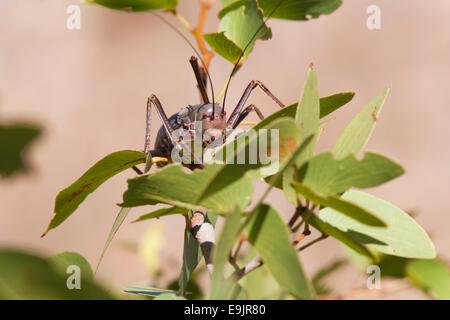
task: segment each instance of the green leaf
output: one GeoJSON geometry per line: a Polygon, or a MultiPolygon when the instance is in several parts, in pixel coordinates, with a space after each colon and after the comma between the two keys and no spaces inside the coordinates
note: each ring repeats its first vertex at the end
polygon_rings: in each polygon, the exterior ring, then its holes
{"type": "Polygon", "coordinates": [[[342,106],[345,105],[352,100],[355,94],[354,92],[346,92],[344,93],[340,93],[325,97],[320,99],[320,118],[322,118],[328,115],[338,109],[342,106]]]}
{"type": "Polygon", "coordinates": [[[88,261],[81,255],[75,252],[64,252],[52,256],[47,260],[51,263],[57,268],[59,269],[62,274],[66,273],[67,268],[72,265],[78,266],[81,270],[81,276],[83,279],[92,280],[93,282],[94,276],[91,266],[88,261]]]}
{"type": "MultiPolygon", "coordinates": [[[[226,14],[221,18],[218,33],[204,35],[205,39],[212,48],[219,54],[234,64],[242,53],[246,49],[242,57],[242,63],[246,59],[249,53],[253,50],[254,44],[257,39],[267,40],[271,38],[272,34],[270,29],[264,23],[262,11],[259,8],[256,0],[248,0],[245,2],[241,2],[240,5],[233,4],[233,10],[227,10],[226,14]],[[253,35],[257,32],[256,36],[253,35]]],[[[226,7],[226,2],[223,3],[226,7]]]]}
{"type": "Polygon", "coordinates": [[[247,297],[244,297],[248,300],[277,300],[282,299],[286,292],[278,283],[274,278],[266,266],[264,265],[248,274],[239,281],[247,297]]]}
{"type": "Polygon", "coordinates": [[[386,222],[387,227],[383,228],[374,227],[360,222],[332,208],[325,208],[320,211],[320,218],[326,222],[344,232],[351,233],[353,238],[366,246],[370,249],[376,250],[382,253],[409,258],[422,258],[429,259],[435,257],[435,249],[433,244],[426,233],[408,214],[386,201],[382,200],[363,192],[354,190],[350,190],[342,195],[341,200],[351,203],[371,212],[373,215],[386,222]]]}
{"type": "Polygon", "coordinates": [[[159,209],[147,214],[141,216],[137,219],[130,223],[134,223],[144,221],[151,219],[158,218],[164,216],[178,214],[184,214],[188,211],[184,208],[182,208],[171,206],[173,207],[159,209]]]}
{"type": "MultiPolygon", "coordinates": [[[[318,91],[317,78],[315,70],[310,67],[308,75],[301,98],[296,111],[295,120],[300,127],[301,135],[305,136],[309,134],[317,134],[319,129],[320,109],[320,103],[318,91]]],[[[313,141],[309,146],[307,151],[304,154],[306,159],[314,155],[315,141],[313,141]]],[[[299,159],[298,166],[304,159],[299,159]]]]}
{"type": "Polygon", "coordinates": [[[229,1],[223,0],[222,2],[224,7],[222,8],[218,14],[218,18],[221,19],[228,13],[242,6],[245,6],[248,2],[248,0],[233,0],[229,1]]]}
{"type": "Polygon", "coordinates": [[[443,262],[437,259],[432,260],[421,260],[411,261],[406,268],[406,272],[412,283],[426,292],[431,293],[433,297],[443,300],[450,300],[450,271],[447,265],[443,262]]]}
{"type": "Polygon", "coordinates": [[[342,132],[337,141],[333,149],[333,153],[336,158],[343,158],[351,154],[357,155],[361,152],[368,140],[372,132],[377,120],[382,107],[389,91],[389,88],[386,88],[374,99],[357,114],[342,132]]]}
{"type": "Polygon", "coordinates": [[[335,238],[345,245],[352,249],[358,253],[372,260],[375,260],[375,258],[372,254],[364,245],[352,238],[351,232],[344,232],[336,228],[317,217],[313,213],[306,218],[308,222],[315,228],[323,233],[335,238]]]}
{"type": "Polygon", "coordinates": [[[186,293],[186,288],[188,284],[190,278],[192,274],[200,262],[203,256],[201,249],[198,242],[189,230],[185,229],[184,234],[184,239],[183,260],[182,269],[180,277],[178,283],[181,296],[186,293]]]}
{"type": "MultiPolygon", "coordinates": [[[[223,161],[226,155],[226,163],[217,174],[215,178],[211,180],[206,188],[202,198],[212,195],[229,184],[241,178],[248,172],[248,175],[253,181],[267,175],[276,173],[279,169],[282,162],[290,156],[300,142],[300,135],[298,127],[293,119],[287,118],[281,118],[273,121],[265,127],[254,131],[250,131],[242,135],[240,139],[245,137],[245,144],[237,143],[241,140],[235,140],[229,143],[215,155],[215,159],[223,161]],[[250,157],[250,146],[258,146],[260,139],[267,139],[267,154],[272,151],[272,147],[278,148],[278,158],[272,153],[269,164],[263,165],[259,156],[255,155],[256,163],[251,165],[248,160],[250,157]],[[278,139],[276,139],[277,146],[272,146],[272,130],[278,130],[278,139]],[[239,164],[238,160],[241,155],[246,160],[244,164],[239,164]],[[229,147],[236,151],[230,156],[227,155],[229,147]],[[260,129],[265,129],[266,135],[260,129]]],[[[253,148],[256,154],[257,148],[253,148]]]]}
{"type": "Polygon", "coordinates": [[[61,272],[61,268],[48,260],[37,256],[26,253],[4,249],[0,249],[0,290],[0,299],[6,299],[23,300],[21,299],[56,300],[63,299],[67,300],[80,299],[110,299],[114,298],[103,289],[86,278],[81,278],[80,285],[81,289],[71,290],[67,287],[67,282],[72,283],[69,277],[74,273],[61,272]]]}
{"type": "Polygon", "coordinates": [[[311,299],[313,296],[311,285],[305,275],[297,254],[289,239],[289,233],[285,224],[277,212],[271,207],[265,205],[261,205],[255,208],[247,225],[246,230],[249,242],[253,245],[260,255],[263,261],[279,284],[298,298],[305,299],[311,299]]]}
{"type": "MultiPolygon", "coordinates": [[[[323,14],[330,14],[340,7],[343,2],[340,0],[307,0],[309,1],[301,0],[284,0],[272,16],[273,18],[293,20],[308,20],[316,18],[323,14]]],[[[265,16],[267,16],[275,9],[279,2],[274,0],[259,0],[258,2],[263,11],[265,16]]]]}
{"type": "Polygon", "coordinates": [[[377,186],[393,179],[404,173],[403,169],[400,165],[385,157],[374,153],[366,153],[362,160],[357,160],[353,154],[339,160],[334,159],[331,153],[327,152],[318,155],[308,160],[300,169],[298,175],[298,180],[309,187],[316,192],[326,196],[333,194],[340,194],[352,187],[363,188],[367,188],[377,186]]]}
{"type": "MultiPolygon", "coordinates": [[[[320,99],[320,118],[324,117],[343,106],[349,102],[353,99],[354,93],[352,92],[347,92],[345,93],[340,93],[325,97],[320,99]]],[[[278,111],[270,115],[253,127],[254,130],[264,127],[274,120],[278,118],[286,117],[295,118],[296,113],[297,109],[298,103],[296,103],[285,107],[278,111]]]]}
{"type": "Polygon", "coordinates": [[[206,190],[212,181],[222,169],[224,165],[214,164],[206,165],[205,169],[201,170],[195,170],[191,173],[186,173],[180,165],[172,164],[174,165],[168,165],[162,169],[150,175],[145,175],[132,179],[128,179],[128,190],[124,193],[122,207],[132,207],[144,205],[163,203],[194,210],[199,206],[203,206],[219,214],[225,214],[233,208],[235,204],[243,208],[247,206],[250,201],[253,190],[252,181],[245,175],[240,179],[229,184],[223,182],[223,188],[213,194],[204,197],[206,190]]]}
{"type": "Polygon", "coordinates": [[[138,164],[145,162],[146,157],[144,153],[136,151],[120,151],[111,154],[99,161],[74,183],[59,193],[55,202],[55,214],[46,231],[42,236],[44,236],[50,230],[58,226],[68,218],[73,213],[89,194],[95,191],[100,185],[113,176],[121,172],[138,164]]]}
{"type": "Polygon", "coordinates": [[[228,214],[223,228],[215,249],[214,250],[214,270],[211,282],[211,299],[217,300],[218,299],[228,299],[230,293],[229,291],[232,287],[232,283],[228,283],[224,279],[224,270],[233,247],[240,233],[242,212],[238,206],[233,211],[228,214]]]}
{"type": "Polygon", "coordinates": [[[143,11],[163,9],[176,9],[178,2],[177,0],[85,0],[88,2],[93,3],[113,9],[129,11],[143,11]]]}
{"type": "MultiPolygon", "coordinates": [[[[305,136],[309,134],[317,134],[315,139],[311,142],[306,150],[302,153],[302,157],[297,157],[295,164],[297,168],[305,161],[314,155],[315,145],[318,137],[320,113],[320,101],[318,93],[317,78],[315,70],[310,67],[308,75],[301,98],[296,110],[295,119],[300,128],[300,135],[305,136]]],[[[291,186],[294,179],[294,167],[290,167],[283,173],[282,182],[282,187],[289,202],[296,203],[296,192],[291,186]]]]}
{"type": "Polygon", "coordinates": [[[334,195],[324,196],[316,192],[307,186],[303,184],[298,182],[294,182],[293,186],[299,193],[303,197],[310,200],[314,203],[319,204],[325,207],[329,207],[339,211],[343,214],[354,219],[362,224],[379,227],[387,225],[383,220],[376,216],[372,213],[370,208],[365,208],[345,199],[345,198],[334,195]]]}
{"type": "Polygon", "coordinates": [[[203,37],[208,44],[214,51],[233,64],[237,63],[238,60],[243,50],[239,47],[231,40],[227,38],[224,31],[223,32],[215,33],[204,34],[203,37]]]}
{"type": "Polygon", "coordinates": [[[145,295],[150,296],[156,296],[154,297],[160,296],[166,294],[172,294],[176,295],[177,293],[176,291],[149,287],[137,286],[127,286],[122,290],[128,293],[145,295]]]}
{"type": "Polygon", "coordinates": [[[0,177],[8,177],[19,171],[29,169],[29,166],[27,162],[27,153],[30,145],[40,134],[40,130],[36,127],[28,125],[14,124],[16,125],[0,125],[0,177]]]}
{"type": "Polygon", "coordinates": [[[96,268],[95,273],[98,273],[97,272],[105,254],[109,246],[118,230],[123,223],[128,214],[131,209],[132,208],[121,208],[114,222],[103,248],[99,259],[96,268]]]}

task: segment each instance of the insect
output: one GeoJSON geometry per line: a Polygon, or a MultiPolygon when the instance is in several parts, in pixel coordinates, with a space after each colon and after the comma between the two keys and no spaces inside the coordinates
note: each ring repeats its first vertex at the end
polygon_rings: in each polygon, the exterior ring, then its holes
{"type": "MultiPolygon", "coordinates": [[[[168,117],[159,99],[153,93],[148,99],[147,106],[146,133],[144,153],[155,158],[158,166],[163,166],[169,161],[173,148],[183,142],[183,137],[175,137],[174,132],[179,129],[185,130],[193,141],[197,134],[201,134],[202,144],[204,146],[211,144],[217,137],[221,137],[224,143],[228,134],[240,124],[250,113],[255,112],[261,121],[265,118],[258,107],[252,104],[246,106],[247,100],[254,89],[258,87],[278,104],[281,108],[286,107],[263,83],[257,80],[253,80],[248,84],[236,106],[228,117],[225,108],[225,101],[228,88],[232,77],[237,70],[239,62],[242,58],[246,50],[266,22],[278,7],[275,7],[272,12],[259,27],[247,44],[238,60],[235,64],[227,83],[222,105],[214,101],[214,93],[210,76],[202,59],[202,66],[200,66],[196,57],[192,56],[189,61],[192,67],[196,80],[201,99],[201,103],[184,107],[178,112],[168,117]],[[153,150],[150,146],[151,110],[153,105],[162,123],[157,135],[153,150]],[[211,87],[212,99],[210,101],[206,88],[209,80],[211,87]],[[199,121],[201,122],[201,132],[196,132],[194,124],[199,121]]],[[[200,56],[194,46],[173,26],[160,16],[156,15],[185,39],[201,60],[200,56]]],[[[198,167],[202,168],[201,160],[197,160],[195,163],[187,167],[193,168],[198,167]]]]}

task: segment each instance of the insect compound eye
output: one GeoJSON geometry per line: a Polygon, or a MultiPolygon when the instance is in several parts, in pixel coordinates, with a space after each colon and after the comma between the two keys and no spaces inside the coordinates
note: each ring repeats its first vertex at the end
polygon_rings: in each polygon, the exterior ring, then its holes
{"type": "Polygon", "coordinates": [[[207,114],[203,114],[202,117],[204,119],[206,119],[208,117],[207,114]]]}

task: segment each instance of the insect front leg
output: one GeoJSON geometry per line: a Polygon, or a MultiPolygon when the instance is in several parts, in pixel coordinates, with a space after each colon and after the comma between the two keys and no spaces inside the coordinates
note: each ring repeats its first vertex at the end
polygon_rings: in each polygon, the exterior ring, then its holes
{"type": "Polygon", "coordinates": [[[163,108],[159,100],[155,95],[151,95],[148,99],[147,105],[146,120],[146,131],[144,149],[144,153],[148,155],[150,151],[150,140],[151,118],[151,109],[152,103],[155,107],[158,115],[166,131],[169,138],[170,138],[173,145],[175,144],[173,137],[173,133],[174,129],[173,129],[163,108]]]}
{"type": "Polygon", "coordinates": [[[285,105],[276,97],[270,91],[263,83],[257,80],[252,80],[247,87],[237,105],[231,114],[227,122],[227,127],[234,128],[240,117],[243,108],[251,93],[256,87],[260,87],[263,91],[277,103],[282,109],[285,105]]]}

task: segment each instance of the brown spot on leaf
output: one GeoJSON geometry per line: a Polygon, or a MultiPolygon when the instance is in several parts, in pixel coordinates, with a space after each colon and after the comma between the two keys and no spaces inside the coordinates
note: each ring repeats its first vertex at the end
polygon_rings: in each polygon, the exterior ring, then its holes
{"type": "Polygon", "coordinates": [[[92,184],[93,183],[88,183],[84,185],[81,188],[76,191],[72,193],[70,201],[71,201],[83,192],[84,190],[89,188],[92,184]]]}
{"type": "Polygon", "coordinates": [[[376,111],[377,113],[377,106],[375,106],[374,111],[372,113],[372,118],[373,122],[376,122],[377,120],[376,111]]]}
{"type": "Polygon", "coordinates": [[[281,140],[280,151],[280,157],[282,157],[282,158],[294,152],[297,146],[297,143],[295,139],[291,137],[290,138],[286,138],[281,140]],[[286,146],[288,150],[285,149],[286,146]]]}

